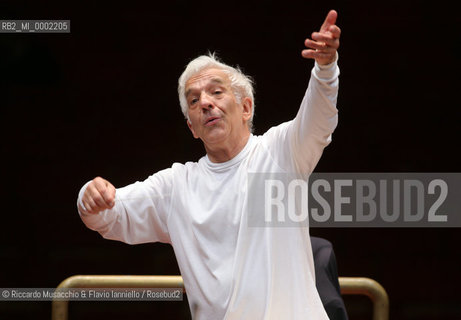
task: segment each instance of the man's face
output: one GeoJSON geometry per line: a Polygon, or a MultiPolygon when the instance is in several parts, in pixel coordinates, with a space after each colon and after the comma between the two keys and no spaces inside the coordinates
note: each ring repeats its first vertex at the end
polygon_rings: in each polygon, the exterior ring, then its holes
{"type": "Polygon", "coordinates": [[[252,102],[250,98],[245,98],[239,102],[232,90],[230,81],[226,73],[219,69],[215,68],[211,68],[203,70],[190,78],[186,83],[185,88],[189,119],[187,123],[195,138],[199,138],[207,145],[218,143],[230,142],[229,139],[238,139],[249,132],[247,122],[251,116],[252,102]]]}

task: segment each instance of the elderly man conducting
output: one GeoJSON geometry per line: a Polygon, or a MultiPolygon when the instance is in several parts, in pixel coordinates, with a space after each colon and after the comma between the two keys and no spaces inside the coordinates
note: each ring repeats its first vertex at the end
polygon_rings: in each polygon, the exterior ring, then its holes
{"type": "Polygon", "coordinates": [[[79,193],[78,209],[83,222],[91,229],[97,231],[105,238],[133,244],[159,241],[172,244],[183,277],[193,319],[328,319],[316,289],[312,252],[308,228],[257,228],[248,226],[248,202],[254,199],[248,196],[247,182],[248,174],[253,172],[294,172],[307,175],[313,171],[337,124],[336,104],[338,88],[337,50],[339,46],[340,29],[336,25],[337,13],[333,9],[328,14],[319,32],[314,32],[311,39],[306,39],[302,57],[316,60],[308,87],[295,119],[269,129],[262,137],[251,134],[254,104],[251,80],[237,69],[221,63],[213,56],[201,56],[190,62],[179,80],[179,100],[188,125],[194,137],[202,140],[207,154],[197,162],[174,163],[172,167],[158,172],[141,182],[117,189],[105,179],[98,177],[84,185],[79,193]]]}

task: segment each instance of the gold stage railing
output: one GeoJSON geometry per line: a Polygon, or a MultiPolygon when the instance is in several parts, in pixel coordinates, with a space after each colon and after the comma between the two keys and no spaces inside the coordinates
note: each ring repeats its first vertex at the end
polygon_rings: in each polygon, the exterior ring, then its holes
{"type": "Polygon", "coordinates": [[[376,281],[372,279],[363,277],[339,277],[339,282],[342,295],[365,295],[369,297],[372,301],[373,305],[373,320],[389,320],[389,301],[388,296],[384,288],[376,281]]]}
{"type": "MultiPolygon", "coordinates": [[[[182,288],[185,292],[183,281],[181,276],[128,276],[106,275],[76,275],[68,278],[61,282],[57,288],[182,288]]],[[[360,277],[338,277],[342,295],[366,295],[372,300],[373,306],[373,320],[389,320],[389,303],[388,296],[385,290],[379,283],[372,279],[360,277]]],[[[52,300],[52,320],[68,320],[68,305],[69,301],[63,300],[52,300]]]]}

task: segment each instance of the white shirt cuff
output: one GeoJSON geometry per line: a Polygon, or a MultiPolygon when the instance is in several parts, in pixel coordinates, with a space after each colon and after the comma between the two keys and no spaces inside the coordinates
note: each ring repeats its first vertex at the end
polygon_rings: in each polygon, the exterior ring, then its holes
{"type": "Polygon", "coordinates": [[[80,214],[81,215],[86,215],[90,214],[87,212],[87,210],[82,201],[83,196],[88,186],[91,182],[91,180],[87,182],[80,190],[77,201],[77,207],[80,214]],[[82,212],[80,209],[80,208],[84,210],[82,212]]]}

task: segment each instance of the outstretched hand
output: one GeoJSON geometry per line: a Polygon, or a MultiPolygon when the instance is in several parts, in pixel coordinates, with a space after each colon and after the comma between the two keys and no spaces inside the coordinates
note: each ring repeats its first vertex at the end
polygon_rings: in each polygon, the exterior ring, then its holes
{"type": "Polygon", "coordinates": [[[321,27],[319,32],[312,32],[312,39],[305,39],[305,46],[311,49],[303,49],[302,54],[303,58],[315,59],[318,64],[325,65],[334,61],[336,57],[336,52],[339,47],[339,40],[341,32],[340,28],[336,24],[336,20],[338,15],[335,10],[331,10],[328,14],[324,22],[321,27]]]}

